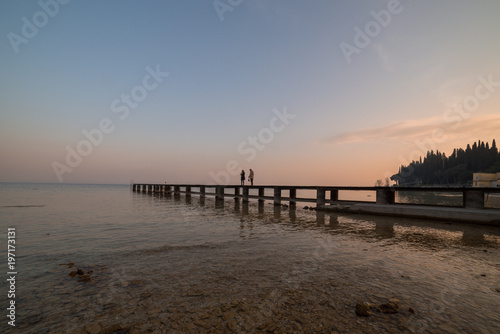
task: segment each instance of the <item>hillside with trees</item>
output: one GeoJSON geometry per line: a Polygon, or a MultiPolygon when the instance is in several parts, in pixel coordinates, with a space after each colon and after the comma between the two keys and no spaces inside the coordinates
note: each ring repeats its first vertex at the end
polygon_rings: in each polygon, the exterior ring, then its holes
{"type": "Polygon", "coordinates": [[[396,181],[396,185],[405,186],[430,185],[442,185],[465,186],[471,183],[473,177],[473,173],[481,172],[490,173],[495,173],[500,172],[500,156],[496,145],[496,141],[493,139],[491,146],[486,142],[480,140],[472,145],[468,144],[465,150],[463,148],[455,149],[448,158],[444,153],[437,151],[428,151],[426,157],[417,161],[412,161],[408,166],[400,165],[399,172],[391,177],[391,180],[396,181]]]}

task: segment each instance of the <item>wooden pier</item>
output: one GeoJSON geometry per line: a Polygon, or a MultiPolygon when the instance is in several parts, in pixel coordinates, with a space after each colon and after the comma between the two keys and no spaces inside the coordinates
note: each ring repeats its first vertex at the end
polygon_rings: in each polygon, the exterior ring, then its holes
{"type": "Polygon", "coordinates": [[[337,211],[420,218],[472,222],[500,226],[500,209],[485,208],[485,198],[491,194],[500,193],[500,188],[416,187],[346,187],[324,186],[288,186],[266,185],[252,186],[230,185],[149,184],[134,183],[130,186],[134,192],[172,194],[178,196],[183,194],[187,197],[195,195],[203,199],[208,196],[212,196],[217,200],[223,200],[228,197],[247,202],[251,200],[266,201],[272,201],[277,207],[287,203],[290,208],[295,208],[298,202],[315,204],[315,210],[337,211]],[[396,192],[413,193],[441,193],[461,195],[463,200],[456,206],[446,206],[412,203],[397,203],[396,192]],[[358,200],[339,200],[339,191],[357,192],[362,191],[374,192],[375,200],[371,202],[358,200]],[[315,196],[300,197],[296,196],[298,191],[305,191],[315,196]]]}

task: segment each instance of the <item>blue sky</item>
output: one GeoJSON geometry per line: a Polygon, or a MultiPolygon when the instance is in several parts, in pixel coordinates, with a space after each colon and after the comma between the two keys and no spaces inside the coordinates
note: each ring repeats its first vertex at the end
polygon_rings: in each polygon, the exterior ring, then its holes
{"type": "Polygon", "coordinates": [[[500,10],[499,1],[409,1],[258,1],[68,1],[36,1],[4,1],[0,3],[0,73],[1,153],[0,181],[111,183],[145,182],[238,183],[238,170],[254,168],[257,183],[272,184],[342,185],[373,185],[376,180],[397,172],[397,167],[429,149],[438,149],[447,153],[477,139],[490,141],[498,134],[500,91],[500,24],[497,17],[500,10]],[[112,129],[91,143],[82,131],[98,133],[101,120],[110,120],[112,129]],[[126,117],[111,106],[126,106],[123,95],[139,99],[126,117]],[[347,56],[342,46],[349,45],[358,51],[347,56]],[[151,75],[151,71],[164,73],[157,82],[151,75]],[[467,110],[452,108],[468,102],[467,110]],[[80,157],[68,157],[70,150],[80,157]],[[283,120],[276,115],[289,115],[283,120]]]}

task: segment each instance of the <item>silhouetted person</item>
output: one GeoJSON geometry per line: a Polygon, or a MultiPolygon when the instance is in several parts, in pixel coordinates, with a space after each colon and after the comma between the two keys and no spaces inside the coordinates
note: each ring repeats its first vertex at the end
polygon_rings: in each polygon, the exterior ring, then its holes
{"type": "Polygon", "coordinates": [[[250,181],[252,186],[253,186],[254,174],[253,170],[251,168],[250,170],[249,177],[249,181],[250,181]]]}
{"type": "Polygon", "coordinates": [[[241,177],[241,183],[242,187],[244,185],[245,177],[245,172],[246,171],[242,170],[240,175],[241,177]]]}

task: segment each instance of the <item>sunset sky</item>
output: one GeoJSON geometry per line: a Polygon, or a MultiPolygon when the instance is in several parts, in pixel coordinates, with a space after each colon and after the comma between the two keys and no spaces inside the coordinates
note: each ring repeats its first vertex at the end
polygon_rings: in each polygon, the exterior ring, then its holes
{"type": "Polygon", "coordinates": [[[397,172],[399,165],[406,164],[434,148],[447,154],[474,141],[500,140],[500,1],[496,0],[378,0],[343,1],[339,0],[253,0],[91,1],[0,1],[0,155],[0,182],[124,183],[135,182],[178,183],[239,183],[239,171],[254,169],[257,184],[328,185],[353,185],[368,186],[397,172]]]}

